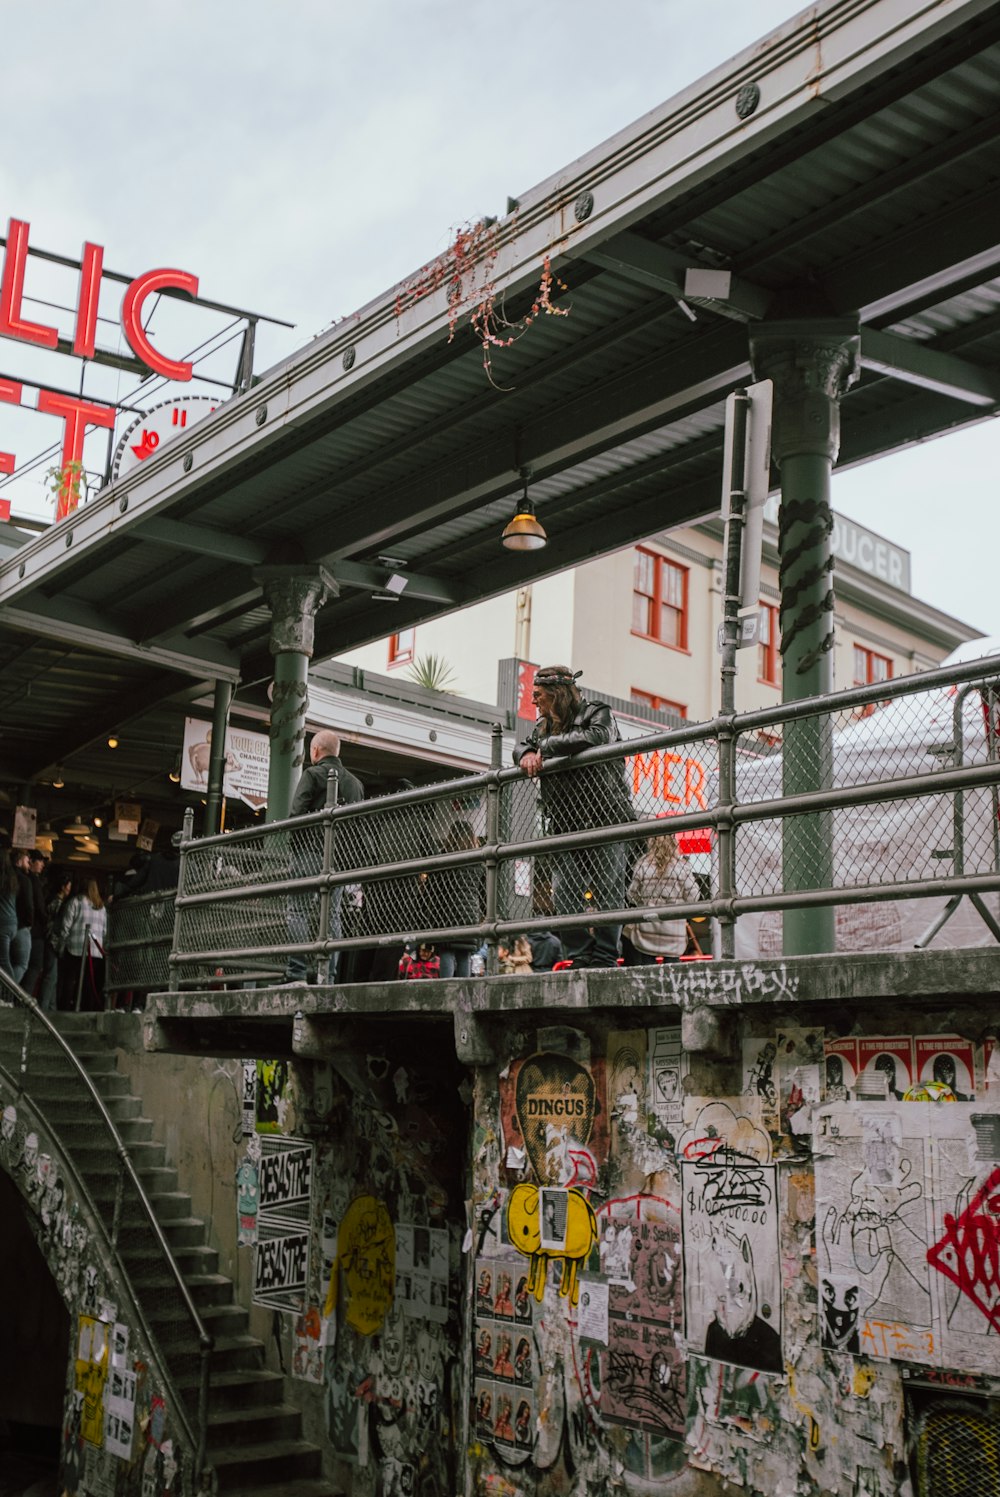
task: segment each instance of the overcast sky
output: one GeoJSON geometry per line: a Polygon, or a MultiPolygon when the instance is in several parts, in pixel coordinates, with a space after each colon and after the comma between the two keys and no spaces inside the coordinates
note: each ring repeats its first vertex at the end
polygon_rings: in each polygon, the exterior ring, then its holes
{"type": "MultiPolygon", "coordinates": [[[[198,274],[203,296],[295,322],[291,334],[274,330],[262,339],[258,370],[381,293],[445,248],[458,224],[505,212],[507,196],[517,196],[763,36],[800,9],[784,0],[557,0],[488,4],[483,0],[199,0],[177,0],[154,11],[122,0],[96,0],[88,6],[20,6],[8,12],[4,105],[8,142],[0,160],[1,216],[28,219],[34,245],[76,257],[84,238],[105,246],[105,265],[133,274],[162,264],[198,274]]],[[[912,550],[914,592],[987,633],[1000,636],[1000,589],[996,587],[998,429],[991,423],[834,478],[834,506],[912,550]]],[[[5,408],[1,445],[25,460],[54,437],[53,419],[5,408]]],[[[0,343],[0,374],[31,376],[27,349],[0,343]]],[[[76,279],[60,290],[29,278],[29,292],[72,299],[76,279]]],[[[72,367],[62,360],[61,382],[73,381],[72,367]]]]}

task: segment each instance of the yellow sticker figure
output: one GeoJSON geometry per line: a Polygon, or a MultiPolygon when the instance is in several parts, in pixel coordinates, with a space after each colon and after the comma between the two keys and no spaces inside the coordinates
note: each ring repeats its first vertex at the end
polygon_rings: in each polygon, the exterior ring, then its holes
{"type": "Polygon", "coordinates": [[[346,1212],[340,1226],[337,1243],[337,1256],[332,1269],[323,1314],[328,1318],[337,1307],[342,1274],[346,1322],[362,1335],[373,1335],[379,1332],[395,1294],[395,1240],[393,1224],[386,1206],[374,1196],[361,1196],[354,1200],[346,1212]]]}
{"type": "Polygon", "coordinates": [[[560,1297],[568,1297],[574,1307],[579,1297],[578,1273],[591,1253],[598,1236],[595,1215],[587,1199],[577,1190],[546,1190],[540,1193],[537,1186],[525,1183],[516,1186],[509,1196],[507,1222],[509,1239],[518,1251],[530,1258],[528,1288],[539,1302],[543,1299],[549,1260],[556,1260],[562,1263],[560,1297]]]}

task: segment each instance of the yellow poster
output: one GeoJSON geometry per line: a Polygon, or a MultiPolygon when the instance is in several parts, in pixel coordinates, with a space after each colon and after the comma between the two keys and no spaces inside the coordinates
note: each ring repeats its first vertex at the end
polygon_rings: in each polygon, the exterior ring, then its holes
{"type": "Polygon", "coordinates": [[[103,1394],[109,1366],[109,1325],[92,1317],[81,1315],[78,1319],[78,1340],[75,1367],[75,1385],[83,1400],[81,1430],[83,1439],[98,1447],[103,1446],[104,1417],[103,1394]]]}

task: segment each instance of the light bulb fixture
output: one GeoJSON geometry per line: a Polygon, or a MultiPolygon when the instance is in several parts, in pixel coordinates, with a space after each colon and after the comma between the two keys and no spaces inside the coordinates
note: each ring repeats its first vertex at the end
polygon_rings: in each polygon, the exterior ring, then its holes
{"type": "Polygon", "coordinates": [[[181,759],[179,754],[178,754],[168,775],[169,782],[176,784],[180,783],[181,777],[181,759]]]}
{"type": "Polygon", "coordinates": [[[93,838],[84,837],[77,840],[76,845],[77,850],[90,854],[95,854],[99,852],[99,843],[93,838]]]}
{"type": "Polygon", "coordinates": [[[534,506],[528,495],[528,487],[531,471],[528,467],[520,470],[523,483],[523,494],[517,506],[515,514],[505,527],[501,535],[501,543],[507,549],[514,551],[531,551],[543,548],[546,544],[548,537],[543,527],[536,517],[534,506]]]}
{"type": "Polygon", "coordinates": [[[51,781],[52,787],[58,789],[63,788],[65,783],[64,778],[64,772],[61,765],[57,765],[54,770],[53,777],[51,781]]]}
{"type": "Polygon", "coordinates": [[[96,828],[101,828],[103,825],[103,818],[96,814],[93,818],[93,826],[96,828]]]}
{"type": "Polygon", "coordinates": [[[119,738],[114,732],[107,737],[107,745],[109,749],[116,749],[119,744],[119,738]]]}
{"type": "Polygon", "coordinates": [[[91,835],[92,829],[90,825],[84,822],[79,817],[75,817],[73,822],[66,825],[63,829],[63,835],[69,836],[75,838],[85,838],[91,835]]]}

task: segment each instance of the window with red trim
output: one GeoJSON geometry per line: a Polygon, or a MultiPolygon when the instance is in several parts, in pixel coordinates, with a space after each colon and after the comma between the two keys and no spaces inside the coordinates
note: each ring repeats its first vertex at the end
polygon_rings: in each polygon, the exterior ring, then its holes
{"type": "Polygon", "coordinates": [[[410,627],[390,636],[388,654],[388,666],[393,666],[411,662],[414,658],[415,640],[415,627],[410,627]]]}
{"type": "Polygon", "coordinates": [[[687,716],[687,709],[685,705],[641,690],[637,688],[630,688],[630,699],[633,703],[640,704],[655,710],[672,712],[684,720],[687,716]]]}
{"type": "MultiPolygon", "coordinates": [[[[853,684],[857,686],[872,685],[893,679],[893,660],[862,646],[855,644],[853,648],[853,684]]],[[[859,717],[869,716],[875,711],[878,704],[870,703],[856,711],[859,717]]]]}
{"type": "Polygon", "coordinates": [[[632,633],[683,650],[687,649],[688,627],[688,569],[659,554],[640,547],[634,553],[632,633]]]}
{"type": "Polygon", "coordinates": [[[780,686],[781,682],[781,660],[779,646],[779,636],[778,606],[761,602],[759,609],[760,616],[758,642],[758,679],[763,683],[780,686]]]}

